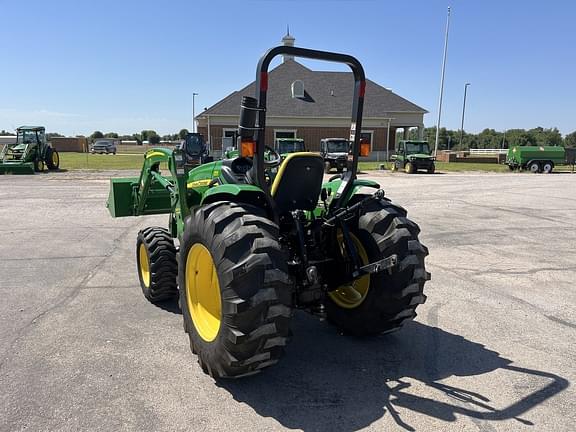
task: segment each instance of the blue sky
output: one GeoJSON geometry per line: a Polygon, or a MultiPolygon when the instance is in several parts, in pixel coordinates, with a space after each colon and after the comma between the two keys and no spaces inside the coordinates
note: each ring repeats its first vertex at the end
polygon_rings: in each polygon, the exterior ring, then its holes
{"type": "MultiPolygon", "coordinates": [[[[256,61],[266,49],[278,44],[288,24],[298,46],[349,53],[360,59],[369,78],[430,111],[424,120],[427,126],[435,125],[447,5],[452,5],[452,13],[443,110],[442,126],[459,129],[464,83],[469,82],[465,129],[476,133],[487,127],[503,130],[509,128],[558,127],[563,134],[576,130],[576,1],[456,1],[310,0],[163,1],[101,0],[0,0],[3,19],[0,28],[0,129],[12,129],[22,124],[44,124],[48,130],[69,134],[88,134],[95,130],[128,133],[152,128],[162,134],[175,132],[184,127],[191,128],[192,92],[197,92],[196,112],[254,80],[256,61]]],[[[315,68],[329,68],[324,64],[311,64],[315,68]]]]}

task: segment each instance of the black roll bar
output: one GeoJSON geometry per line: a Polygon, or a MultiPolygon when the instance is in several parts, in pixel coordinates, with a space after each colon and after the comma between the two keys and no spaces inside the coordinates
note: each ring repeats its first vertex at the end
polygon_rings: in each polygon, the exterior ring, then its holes
{"type": "Polygon", "coordinates": [[[362,116],[366,83],[364,70],[361,64],[355,57],[344,54],[287,46],[278,46],[268,50],[259,61],[256,73],[256,98],[258,105],[258,122],[255,133],[256,152],[254,158],[254,168],[256,175],[255,179],[258,186],[270,197],[270,192],[265,179],[264,160],[266,109],[268,85],[268,69],[271,62],[278,55],[285,54],[297,57],[347,64],[353,72],[354,78],[354,91],[351,120],[350,137],[352,144],[352,167],[344,174],[342,184],[333,200],[333,205],[337,206],[341,197],[346,195],[352,186],[352,181],[356,179],[358,160],[360,152],[360,135],[362,128],[362,116]]]}

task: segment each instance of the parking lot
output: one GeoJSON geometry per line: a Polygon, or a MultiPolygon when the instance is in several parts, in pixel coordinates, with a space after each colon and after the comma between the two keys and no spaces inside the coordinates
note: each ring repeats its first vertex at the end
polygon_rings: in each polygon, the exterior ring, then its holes
{"type": "Polygon", "coordinates": [[[294,337],[281,363],[257,376],[218,384],[202,373],[191,352],[176,303],[167,303],[161,308],[148,303],[140,292],[135,262],[135,240],[138,230],[149,225],[167,225],[166,216],[112,219],[105,207],[109,177],[126,175],[122,172],[72,171],[29,176],[0,176],[0,431],[108,431],[112,430],[155,431],[265,431],[289,429],[309,431],[405,430],[432,431],[572,431],[576,422],[576,393],[572,385],[576,377],[576,175],[489,174],[475,173],[416,175],[377,173],[368,176],[380,182],[388,197],[404,206],[422,229],[421,239],[431,250],[426,264],[433,278],[426,286],[427,303],[419,307],[417,320],[395,334],[361,340],[341,335],[329,325],[303,313],[296,314],[293,324],[294,337]]]}

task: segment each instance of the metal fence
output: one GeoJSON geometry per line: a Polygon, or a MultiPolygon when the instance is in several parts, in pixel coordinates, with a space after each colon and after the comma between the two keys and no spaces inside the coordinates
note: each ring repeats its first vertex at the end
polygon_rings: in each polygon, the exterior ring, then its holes
{"type": "Polygon", "coordinates": [[[507,154],[508,149],[474,149],[472,148],[468,150],[471,156],[472,155],[492,155],[507,154]]]}

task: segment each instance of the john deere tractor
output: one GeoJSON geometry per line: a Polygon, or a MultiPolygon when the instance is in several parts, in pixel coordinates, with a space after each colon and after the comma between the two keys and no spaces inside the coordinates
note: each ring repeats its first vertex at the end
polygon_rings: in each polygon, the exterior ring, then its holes
{"type": "Polygon", "coordinates": [[[419,227],[407,217],[406,210],[387,199],[377,183],[356,177],[360,145],[359,135],[366,83],[362,65],[353,56],[280,45],[270,50],[261,58],[257,68],[255,98],[244,96],[241,103],[238,136],[240,153],[237,157],[197,165],[198,148],[190,145],[175,150],[151,149],[144,155],[144,164],[139,178],[112,178],[108,207],[113,217],[168,214],[168,227],[149,227],[139,232],[136,241],[136,259],[140,284],[145,297],[153,303],[178,297],[182,311],[184,327],[202,369],[216,379],[250,375],[278,362],[291,337],[291,320],[296,309],[306,310],[327,320],[349,335],[371,335],[394,331],[416,316],[416,307],[425,302],[424,285],[429,276],[423,263],[428,252],[418,239],[419,227]],[[352,163],[349,170],[324,182],[322,156],[308,152],[289,153],[283,161],[278,152],[265,143],[268,68],[272,59],[281,54],[344,63],[350,67],[355,77],[351,127],[352,163]],[[163,175],[160,168],[166,162],[170,173],[163,175]]]}
{"type": "Polygon", "coordinates": [[[15,174],[32,174],[35,172],[42,172],[46,166],[50,170],[58,170],[60,161],[58,152],[47,143],[45,135],[45,128],[40,126],[22,126],[17,129],[16,143],[10,144],[6,144],[0,152],[0,174],[6,173],[15,174]]]}

